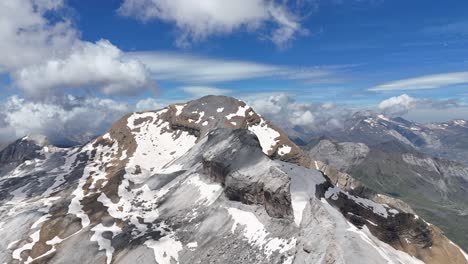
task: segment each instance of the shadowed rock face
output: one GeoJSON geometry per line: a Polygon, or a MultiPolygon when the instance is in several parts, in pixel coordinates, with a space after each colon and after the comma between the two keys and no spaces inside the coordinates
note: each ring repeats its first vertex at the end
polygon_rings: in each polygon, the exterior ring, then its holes
{"type": "Polygon", "coordinates": [[[399,248],[401,241],[414,244],[422,248],[427,248],[432,246],[432,236],[431,231],[424,221],[409,213],[399,212],[394,208],[388,206],[382,208],[386,211],[384,215],[375,212],[372,206],[364,206],[359,201],[351,197],[363,197],[358,195],[350,193],[348,194],[344,192],[340,191],[332,195],[326,193],[335,186],[328,180],[322,184],[317,189],[316,196],[320,198],[326,198],[329,203],[338,208],[343,215],[352,223],[361,229],[365,224],[373,234],[383,241],[399,248]],[[392,210],[399,213],[393,214],[392,210]]]}
{"type": "Polygon", "coordinates": [[[141,263],[318,263],[324,260],[333,263],[387,263],[389,259],[398,263],[421,263],[413,256],[431,263],[440,263],[440,259],[450,259],[451,263],[465,263],[462,251],[452,244],[436,229],[431,229],[430,236],[433,245],[427,249],[423,239],[415,239],[428,232],[418,232],[410,215],[387,205],[379,204],[365,198],[368,193],[349,184],[343,189],[316,170],[297,165],[310,165],[310,160],[279,131],[237,99],[224,97],[206,97],[184,104],[172,105],[157,111],[129,114],[112,126],[107,133],[85,145],[68,149],[39,149],[41,156],[29,165],[22,163],[0,180],[0,191],[6,190],[10,195],[0,198],[0,235],[5,238],[0,243],[0,264],[31,261],[39,263],[134,263],[136,258],[141,263]],[[395,241],[406,236],[414,243],[398,245],[395,241]],[[381,223],[381,227],[372,228],[370,222],[381,223]]]}
{"type": "MultiPolygon", "coordinates": [[[[263,163],[268,159],[262,152],[258,140],[254,134],[245,130],[234,130],[232,137],[233,141],[228,149],[219,149],[216,153],[208,152],[203,155],[203,170],[216,182],[221,183],[228,199],[241,202],[245,204],[260,204],[265,206],[265,210],[271,217],[292,219],[292,214],[291,199],[289,190],[290,182],[288,175],[272,166],[266,170],[255,170],[255,165],[263,163]],[[253,168],[249,170],[242,170],[247,164],[253,168]]],[[[208,140],[215,142],[225,139],[231,132],[228,130],[216,130],[208,135],[208,140]]]]}
{"type": "Polygon", "coordinates": [[[26,138],[22,138],[8,145],[2,150],[0,152],[0,167],[4,168],[5,172],[0,171],[0,177],[4,173],[7,172],[6,167],[13,168],[17,166],[27,160],[32,160],[39,157],[41,155],[37,152],[42,149],[43,145],[38,144],[36,141],[30,140],[26,138]]]}

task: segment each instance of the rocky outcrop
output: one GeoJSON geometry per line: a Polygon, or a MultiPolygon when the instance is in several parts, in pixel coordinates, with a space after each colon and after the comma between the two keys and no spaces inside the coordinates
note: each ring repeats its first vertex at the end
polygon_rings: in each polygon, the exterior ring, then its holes
{"type": "Polygon", "coordinates": [[[453,263],[465,263],[468,259],[464,258],[462,250],[457,252],[457,247],[444,236],[441,230],[429,224],[414,214],[410,206],[400,200],[376,193],[370,189],[361,185],[347,191],[337,189],[332,178],[336,179],[336,174],[332,177],[324,174],[327,180],[323,183],[317,186],[316,193],[316,197],[325,199],[334,206],[354,225],[361,229],[365,226],[374,236],[400,250],[404,251],[417,258],[422,260],[426,263],[442,263],[448,258],[453,258],[453,263]],[[367,196],[368,200],[361,199],[367,196]],[[360,188],[360,192],[355,190],[360,188]],[[455,253],[455,257],[450,256],[455,253]]]}
{"type": "Polygon", "coordinates": [[[47,145],[47,141],[44,136],[36,135],[27,136],[12,143],[4,147],[0,152],[0,177],[11,171],[13,169],[27,160],[32,161],[37,158],[43,157],[43,154],[40,153],[40,150],[47,145]]]}
{"type": "MultiPolygon", "coordinates": [[[[313,166],[317,167],[330,177],[332,181],[352,193],[356,190],[361,193],[367,193],[367,197],[377,202],[385,203],[409,213],[417,213],[426,220],[440,227],[446,235],[466,248],[468,244],[467,228],[463,221],[468,211],[466,194],[468,189],[468,168],[457,162],[435,158],[421,152],[410,146],[394,140],[378,144],[378,140],[371,146],[366,156],[356,155],[349,151],[339,152],[337,146],[347,145],[359,143],[339,143],[326,139],[309,146],[308,153],[318,160],[313,166]],[[340,168],[335,170],[335,163],[340,168]],[[364,189],[358,186],[364,185],[364,189]],[[376,190],[368,192],[369,189],[376,190]]],[[[367,121],[376,122],[381,125],[375,125],[372,129],[382,128],[382,124],[395,121],[380,118],[367,121]]],[[[360,150],[354,153],[362,153],[360,150]]]]}
{"type": "Polygon", "coordinates": [[[256,168],[255,164],[269,163],[269,161],[263,154],[258,140],[255,135],[247,130],[241,129],[232,131],[232,135],[225,133],[231,133],[229,130],[214,130],[208,135],[209,141],[214,140],[215,142],[227,137],[232,139],[228,148],[210,149],[203,155],[202,163],[205,173],[214,181],[222,184],[225,193],[228,199],[235,201],[239,201],[245,204],[257,204],[264,205],[266,211],[271,217],[292,219],[291,195],[289,191],[290,185],[290,180],[288,175],[274,167],[264,168],[256,168]],[[251,164],[254,166],[249,170],[243,169],[246,164],[251,164]]]}
{"type": "Polygon", "coordinates": [[[319,160],[327,164],[333,164],[334,168],[341,171],[353,165],[354,164],[358,164],[366,157],[370,150],[366,145],[362,143],[344,142],[335,142],[331,140],[327,139],[321,140],[311,148],[306,150],[308,155],[314,159],[319,160]]]}
{"type": "Polygon", "coordinates": [[[31,160],[39,156],[38,151],[42,149],[46,145],[46,141],[41,142],[41,141],[32,140],[27,137],[18,140],[6,146],[0,153],[0,167],[9,163],[19,164],[27,160],[31,160]]]}

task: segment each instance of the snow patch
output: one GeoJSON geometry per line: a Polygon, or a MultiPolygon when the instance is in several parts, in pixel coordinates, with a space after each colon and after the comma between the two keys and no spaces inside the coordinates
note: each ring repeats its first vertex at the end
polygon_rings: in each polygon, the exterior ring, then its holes
{"type": "Polygon", "coordinates": [[[94,233],[89,240],[98,242],[99,250],[106,250],[107,264],[110,264],[112,260],[113,252],[114,254],[114,249],[111,244],[111,240],[105,238],[101,235],[105,232],[111,232],[112,234],[112,238],[121,232],[121,228],[119,227],[114,223],[111,227],[107,227],[101,224],[96,225],[96,226],[91,229],[94,233]]]}
{"type": "Polygon", "coordinates": [[[155,261],[159,264],[172,264],[172,260],[178,263],[178,254],[183,248],[182,243],[176,240],[172,234],[171,235],[165,236],[159,239],[158,241],[154,240],[149,240],[145,242],[146,246],[153,249],[154,253],[155,261]]]}
{"type": "Polygon", "coordinates": [[[328,188],[324,195],[325,195],[325,198],[329,199],[336,200],[338,199],[338,195],[341,191],[341,189],[335,186],[336,187],[332,187],[328,188]]]}
{"type": "Polygon", "coordinates": [[[251,108],[247,105],[243,106],[239,106],[239,107],[236,113],[232,113],[226,116],[227,121],[228,120],[233,119],[231,118],[238,116],[243,117],[247,116],[245,114],[248,109],[250,109],[251,108]]]}
{"type": "Polygon", "coordinates": [[[278,149],[279,156],[280,155],[282,156],[290,153],[292,149],[290,146],[286,145],[283,145],[279,148],[278,149]]]}
{"type": "Polygon", "coordinates": [[[242,233],[249,243],[263,249],[266,255],[271,256],[272,252],[278,251],[282,253],[286,252],[294,248],[296,243],[296,239],[294,238],[288,240],[276,237],[271,238],[268,233],[265,229],[264,225],[260,222],[254,214],[250,212],[240,210],[236,208],[227,208],[228,212],[231,216],[234,222],[231,228],[231,232],[234,234],[236,230],[239,225],[243,226],[244,228],[242,233]]]}
{"type": "Polygon", "coordinates": [[[275,130],[268,127],[267,123],[262,118],[262,120],[259,124],[251,126],[247,128],[254,133],[258,138],[263,151],[267,155],[277,143],[279,141],[276,139],[280,137],[280,133],[275,130]]]}
{"type": "Polygon", "coordinates": [[[198,187],[199,193],[200,193],[200,197],[194,202],[198,202],[202,201],[205,206],[208,206],[215,202],[222,193],[223,189],[219,184],[215,183],[206,183],[200,179],[200,175],[196,174],[192,176],[185,182],[188,184],[194,185],[194,186],[198,187]]]}
{"type": "Polygon", "coordinates": [[[176,114],[174,115],[179,116],[182,112],[183,110],[186,105],[187,104],[182,104],[184,105],[175,105],[176,110],[176,114]]]}
{"type": "Polygon", "coordinates": [[[196,242],[191,242],[187,244],[187,246],[190,250],[194,251],[193,250],[198,247],[198,243],[195,241],[196,242]]]}
{"type": "Polygon", "coordinates": [[[291,183],[290,187],[292,208],[293,208],[294,220],[296,225],[300,226],[303,217],[303,213],[307,205],[311,199],[315,199],[315,195],[316,185],[323,183],[325,179],[320,172],[292,164],[280,161],[276,161],[279,169],[280,169],[291,177],[291,183]]]}
{"type": "Polygon", "coordinates": [[[133,156],[130,161],[130,163],[137,164],[143,169],[150,171],[154,170],[155,171],[161,169],[167,164],[186,153],[191,147],[195,145],[197,138],[186,131],[172,131],[169,123],[159,118],[159,113],[145,113],[144,115],[140,114],[135,114],[129,117],[127,126],[132,129],[135,128],[139,128],[139,131],[132,131],[137,147],[133,156]],[[137,127],[133,126],[135,120],[147,117],[151,117],[150,121],[143,122],[137,127]],[[154,124],[154,120],[158,120],[156,124],[154,124]]]}

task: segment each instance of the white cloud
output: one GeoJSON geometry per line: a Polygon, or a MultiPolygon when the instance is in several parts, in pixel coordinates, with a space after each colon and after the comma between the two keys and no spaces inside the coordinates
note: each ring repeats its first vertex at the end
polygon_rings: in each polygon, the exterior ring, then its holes
{"type": "Polygon", "coordinates": [[[378,108],[385,114],[395,116],[400,116],[406,114],[411,111],[418,109],[437,110],[441,110],[449,108],[456,108],[460,106],[457,100],[436,100],[424,98],[415,98],[410,96],[406,94],[401,95],[392,97],[382,101],[378,104],[378,108]]]}
{"type": "Polygon", "coordinates": [[[93,43],[80,40],[79,34],[68,19],[60,16],[60,10],[63,6],[63,0],[6,0],[0,2],[0,70],[11,75],[15,86],[30,96],[42,99],[52,93],[56,93],[62,88],[80,88],[88,90],[95,89],[104,94],[133,94],[145,89],[154,87],[143,64],[135,60],[124,59],[121,51],[109,42],[104,40],[93,43]],[[52,13],[57,17],[53,21],[47,20],[46,15],[52,13]]]}
{"type": "MultiPolygon", "coordinates": [[[[157,80],[167,80],[186,83],[192,83],[202,84],[261,78],[272,78],[292,80],[299,80],[313,82],[318,82],[325,80],[329,82],[333,82],[340,70],[350,67],[346,65],[335,66],[309,67],[294,67],[279,65],[264,64],[248,61],[230,60],[179,54],[159,52],[135,52],[126,54],[126,57],[140,61],[148,68],[152,75],[157,80]]],[[[341,78],[336,80],[340,82],[341,78]]]]}
{"type": "Polygon", "coordinates": [[[140,100],[136,103],[135,108],[136,111],[146,111],[157,110],[165,107],[169,104],[174,102],[169,102],[169,101],[151,98],[146,98],[141,100],[140,100]]]}
{"type": "Polygon", "coordinates": [[[136,60],[123,60],[121,51],[106,40],[101,40],[95,43],[84,42],[72,48],[71,53],[64,58],[56,59],[51,59],[42,64],[32,65],[17,71],[14,75],[15,83],[24,91],[29,95],[36,97],[43,96],[45,91],[53,92],[57,90],[62,92],[66,88],[79,88],[96,87],[95,89],[106,95],[133,95],[154,86],[147,74],[145,67],[141,63],[136,60]]]}
{"type": "Polygon", "coordinates": [[[228,89],[206,86],[184,86],[180,88],[180,89],[187,93],[188,93],[194,97],[200,97],[208,95],[224,95],[232,93],[232,90],[228,89]]]}
{"type": "Polygon", "coordinates": [[[296,126],[300,126],[313,132],[330,130],[338,128],[342,126],[344,121],[352,114],[352,112],[338,107],[334,104],[328,102],[324,103],[320,102],[297,102],[289,96],[283,93],[273,95],[259,94],[244,98],[254,109],[257,112],[265,116],[284,129],[289,131],[296,126]]]}
{"type": "Polygon", "coordinates": [[[266,32],[271,40],[278,46],[282,46],[295,37],[299,33],[306,32],[301,27],[299,18],[292,13],[288,8],[286,2],[270,0],[238,0],[234,1],[214,0],[206,0],[202,1],[190,0],[125,0],[118,11],[121,15],[133,17],[143,21],[147,21],[157,19],[165,22],[174,23],[176,27],[180,32],[179,36],[176,42],[177,46],[186,46],[193,42],[201,41],[212,35],[216,35],[229,34],[235,31],[241,30],[266,32]],[[274,25],[274,29],[267,29],[269,25],[274,25]]]}
{"type": "Polygon", "coordinates": [[[374,91],[383,91],[406,90],[431,89],[446,87],[451,85],[466,84],[468,83],[468,72],[454,72],[452,73],[445,73],[441,74],[427,75],[419,77],[400,80],[387,83],[372,87],[367,90],[374,91]]]}
{"type": "Polygon", "coordinates": [[[14,140],[28,134],[42,134],[47,136],[52,143],[59,144],[65,143],[71,141],[81,142],[87,140],[91,137],[101,134],[106,130],[117,120],[130,110],[127,104],[108,99],[88,98],[81,98],[70,96],[56,98],[49,102],[33,102],[17,96],[13,96],[6,99],[0,106],[1,113],[0,120],[3,124],[0,129],[0,142],[5,142],[14,140]]]}
{"type": "Polygon", "coordinates": [[[415,108],[417,104],[418,100],[406,94],[402,94],[402,95],[389,98],[379,103],[378,108],[385,113],[390,114],[402,114],[408,112],[408,110],[415,108]]]}
{"type": "Polygon", "coordinates": [[[40,1],[24,0],[1,0],[0,5],[0,71],[12,71],[39,62],[43,61],[50,57],[63,55],[68,46],[73,46],[77,38],[78,32],[71,25],[70,21],[64,19],[55,23],[51,23],[43,16],[46,11],[55,11],[63,6],[62,1],[50,1],[44,0],[40,1]]]}

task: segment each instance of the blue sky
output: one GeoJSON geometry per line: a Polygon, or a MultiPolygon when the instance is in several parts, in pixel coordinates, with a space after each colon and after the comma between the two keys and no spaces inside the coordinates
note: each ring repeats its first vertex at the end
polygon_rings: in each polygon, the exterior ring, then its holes
{"type": "MultiPolygon", "coordinates": [[[[0,86],[2,105],[0,116],[5,127],[0,130],[0,136],[33,132],[43,132],[50,120],[42,120],[43,115],[51,116],[62,123],[60,130],[64,130],[84,108],[100,112],[107,121],[110,112],[119,113],[161,107],[168,103],[187,100],[207,94],[224,94],[238,97],[252,104],[270,97],[269,102],[291,102],[304,111],[316,111],[318,104],[332,104],[341,109],[370,109],[404,116],[415,121],[440,121],[455,118],[468,118],[468,20],[466,13],[468,1],[340,0],[242,0],[226,2],[219,0],[118,0],[96,1],[62,0],[5,0],[0,5],[0,23],[7,25],[0,30],[0,86]],[[34,115],[40,120],[35,124],[24,125],[24,115],[34,115]],[[104,106],[117,105],[118,110],[104,106]],[[289,100],[276,100],[285,95],[289,100]]],[[[98,128],[89,127],[93,134],[98,128]]],[[[314,112],[316,116],[324,113],[314,112]]]]}
{"type": "MultiPolygon", "coordinates": [[[[374,103],[388,97],[403,93],[431,98],[456,98],[468,92],[466,84],[448,85],[438,89],[413,90],[409,89],[383,92],[370,92],[366,90],[372,87],[396,80],[443,73],[466,71],[468,67],[468,19],[464,11],[468,10],[468,3],[463,1],[345,1],[338,3],[331,1],[318,1],[318,7],[311,9],[302,22],[302,26],[310,31],[308,35],[299,36],[283,48],[260,38],[257,34],[241,30],[228,34],[211,36],[186,48],[179,48],[174,43],[178,32],[172,23],[163,22],[157,19],[144,22],[121,16],[115,11],[121,6],[121,1],[99,1],[98,4],[88,1],[70,1],[69,5],[73,8],[76,18],[75,22],[84,40],[95,41],[103,38],[107,39],[124,51],[155,51],[197,56],[223,60],[236,60],[301,68],[321,67],[330,68],[330,76],[311,81],[264,78],[234,81],[207,82],[202,85],[231,89],[242,92],[271,91],[293,91],[293,94],[314,94],[318,98],[305,98],[315,100],[334,100],[351,104],[365,102],[374,103]]],[[[184,94],[173,90],[182,85],[193,85],[189,83],[160,80],[161,97],[176,98],[183,98],[184,94]]]]}

